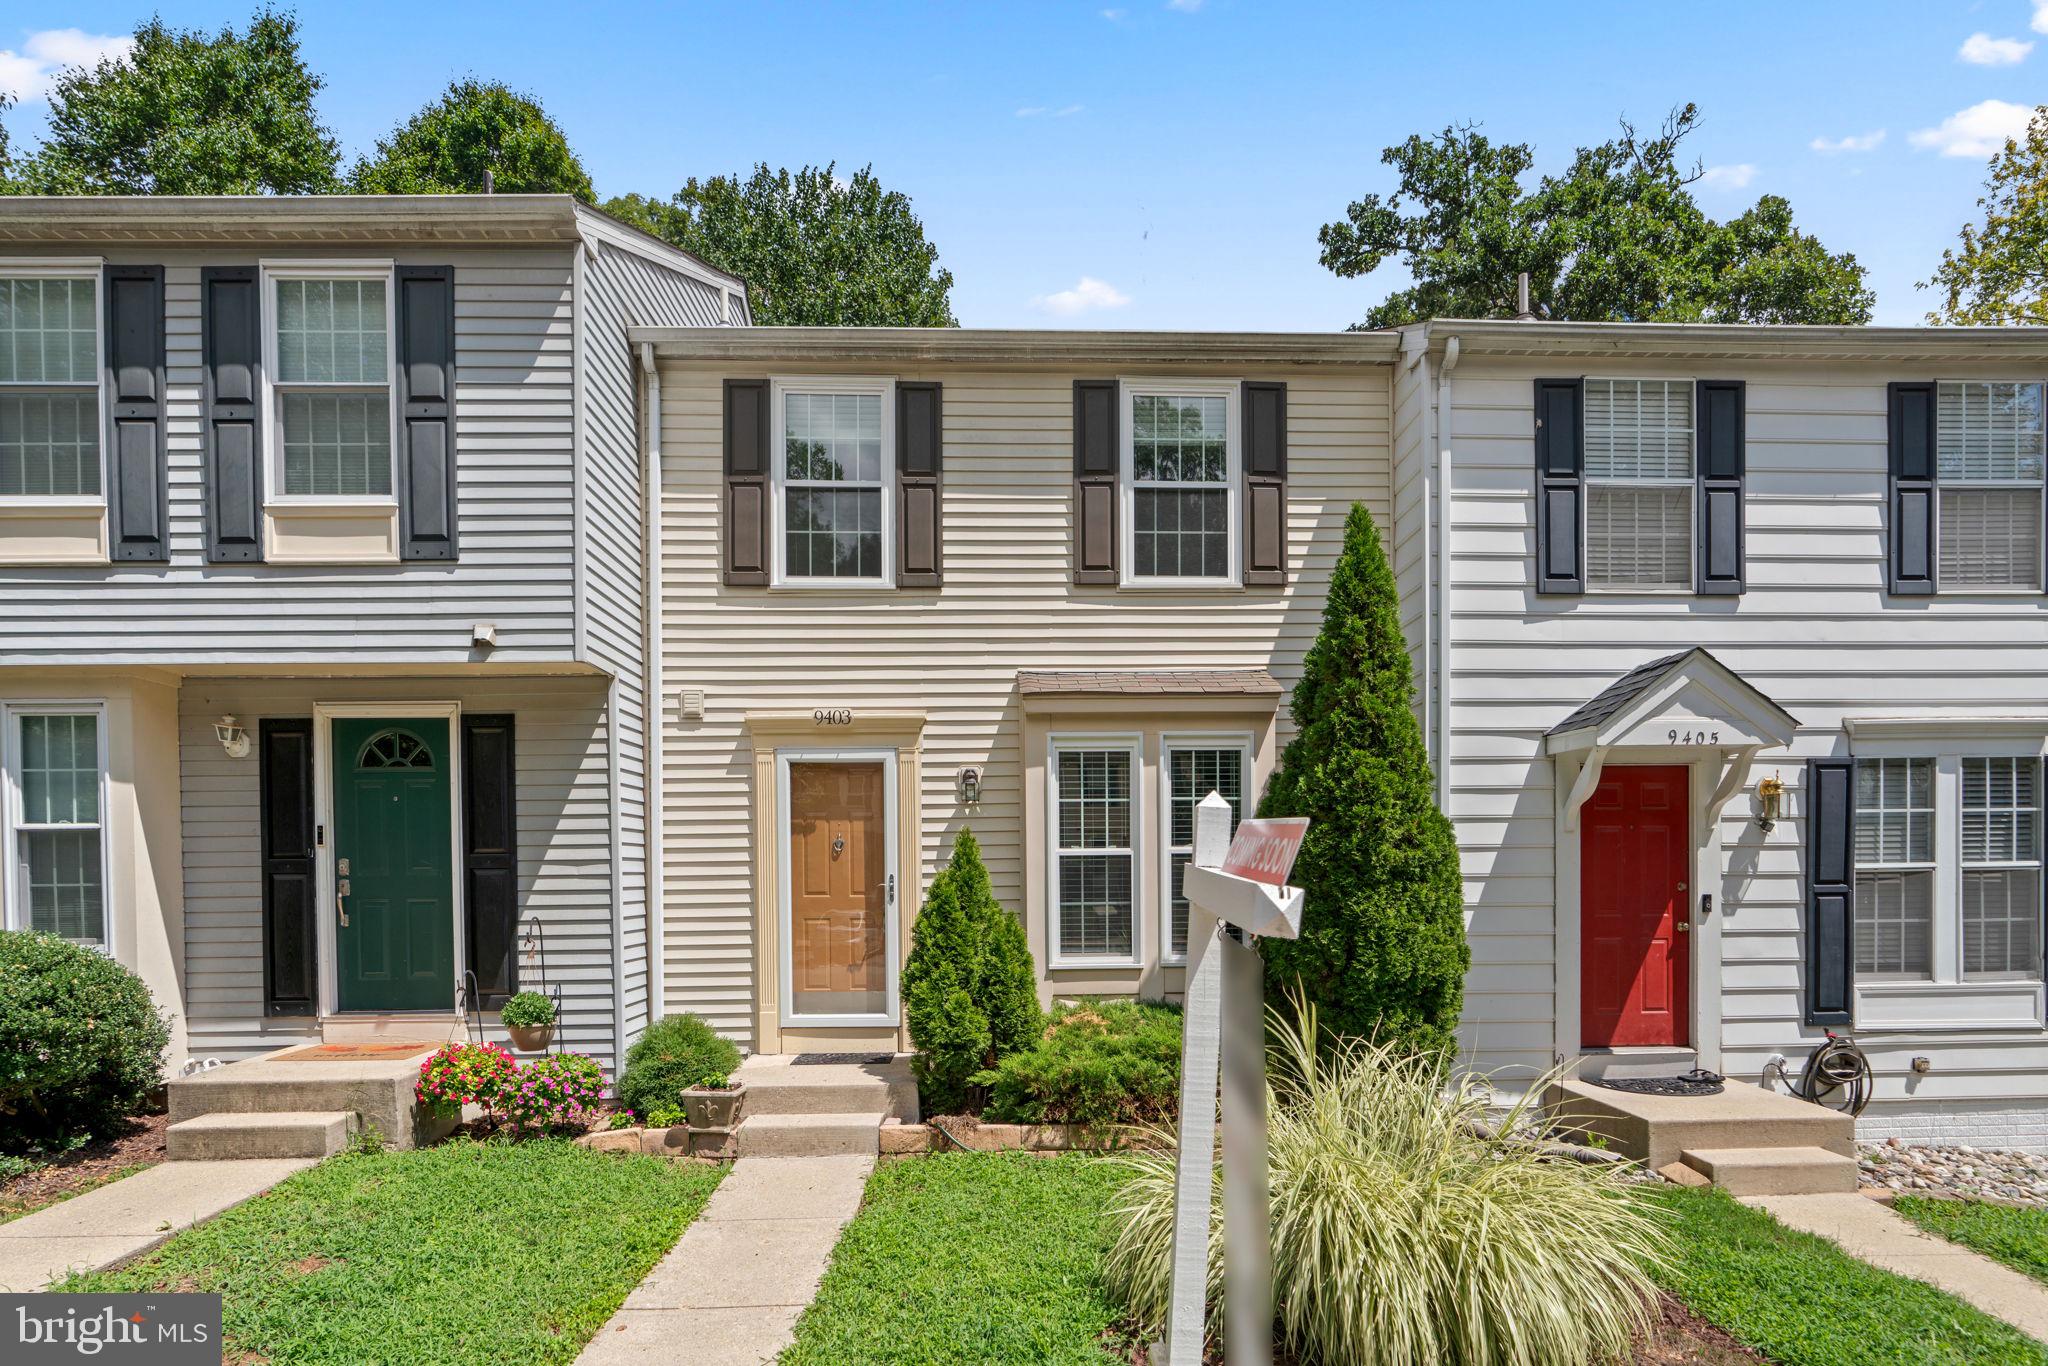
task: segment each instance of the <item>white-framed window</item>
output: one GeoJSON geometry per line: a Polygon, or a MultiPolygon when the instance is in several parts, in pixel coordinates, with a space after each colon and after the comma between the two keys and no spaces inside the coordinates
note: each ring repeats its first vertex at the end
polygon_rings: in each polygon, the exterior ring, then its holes
{"type": "Polygon", "coordinates": [[[1136,965],[1141,961],[1139,844],[1141,837],[1138,794],[1142,741],[1129,736],[1056,736],[1051,739],[1048,786],[1052,966],[1136,965]]]}
{"type": "Polygon", "coordinates": [[[1690,379],[1585,379],[1585,547],[1587,582],[1590,589],[1654,591],[1690,590],[1693,586],[1694,504],[1694,383],[1690,379]]]}
{"type": "Polygon", "coordinates": [[[1231,803],[1231,834],[1245,815],[1245,801],[1253,765],[1250,738],[1242,735],[1187,735],[1162,737],[1163,881],[1166,902],[1162,962],[1186,961],[1190,906],[1182,890],[1182,874],[1192,860],[1196,807],[1214,790],[1231,803]]]}
{"type": "Polygon", "coordinates": [[[395,402],[395,294],[390,263],[265,264],[263,280],[265,374],[274,502],[389,502],[394,490],[395,402]]]}
{"type": "Polygon", "coordinates": [[[1124,584],[1213,586],[1239,582],[1240,386],[1236,381],[1130,380],[1121,384],[1122,558],[1124,584]]]}
{"type": "Polygon", "coordinates": [[[772,406],[778,449],[773,462],[776,584],[788,586],[876,586],[893,582],[894,384],[889,380],[820,376],[774,381],[772,406]]]}
{"type": "Polygon", "coordinates": [[[2032,979],[2042,973],[2042,910],[2039,775],[2040,760],[2020,757],[1963,758],[1961,762],[1961,971],[1965,979],[2032,979]]]}
{"type": "Polygon", "coordinates": [[[1854,957],[1858,977],[1876,980],[1927,980],[1933,972],[1933,924],[1936,874],[1933,760],[1926,758],[1860,759],[1856,766],[1854,957]]]}
{"type": "Polygon", "coordinates": [[[0,262],[0,500],[11,502],[97,502],[104,498],[102,431],[102,338],[99,264],[95,262],[0,262]]]}
{"type": "Polygon", "coordinates": [[[108,879],[105,828],[106,779],[104,707],[97,703],[40,703],[0,707],[4,725],[7,924],[12,928],[42,931],[106,950],[111,947],[106,888],[108,879]]]}
{"type": "Polygon", "coordinates": [[[2044,423],[2043,385],[2031,382],[1941,381],[1937,386],[1936,465],[1938,500],[1937,581],[1944,590],[2041,589],[2044,464],[2048,464],[2048,423],[2044,423]]]}

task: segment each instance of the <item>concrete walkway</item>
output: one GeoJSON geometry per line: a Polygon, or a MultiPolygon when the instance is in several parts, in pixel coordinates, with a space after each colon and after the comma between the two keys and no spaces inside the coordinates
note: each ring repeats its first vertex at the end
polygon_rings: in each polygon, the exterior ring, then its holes
{"type": "Polygon", "coordinates": [[[1857,1193],[1750,1197],[1743,1202],[1764,1209],[1786,1226],[1829,1238],[1849,1254],[1885,1270],[1926,1282],[2021,1330],[2038,1341],[2048,1342],[2048,1287],[1978,1253],[1925,1232],[1881,1202],[1857,1193]]]}
{"type": "Polygon", "coordinates": [[[577,1366],[610,1366],[687,1361],[693,1366],[755,1366],[772,1361],[791,1343],[796,1320],[815,1294],[841,1230],[858,1210],[873,1156],[742,1157],[682,1237],[580,1355],[577,1366]]]}
{"type": "Polygon", "coordinates": [[[36,1291],[70,1271],[101,1269],[151,1249],[177,1232],[247,1200],[316,1161],[308,1158],[268,1158],[239,1160],[166,1162],[0,1226],[0,1292],[25,1293],[36,1291]]]}

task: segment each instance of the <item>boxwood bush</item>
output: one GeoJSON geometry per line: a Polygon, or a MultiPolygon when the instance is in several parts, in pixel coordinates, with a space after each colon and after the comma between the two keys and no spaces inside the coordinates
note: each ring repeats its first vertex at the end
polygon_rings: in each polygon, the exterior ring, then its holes
{"type": "Polygon", "coordinates": [[[628,1052],[617,1090],[620,1103],[640,1114],[651,1114],[657,1107],[678,1105],[683,1089],[728,1077],[742,1062],[737,1045],[717,1034],[707,1022],[692,1013],[667,1016],[653,1024],[628,1052]]]}
{"type": "Polygon", "coordinates": [[[170,1028],[139,977],[104,954],[49,934],[0,930],[0,1152],[62,1145],[79,1136],[105,1134],[140,1108],[149,1092],[161,1083],[170,1028]]]}
{"type": "Polygon", "coordinates": [[[1157,1003],[1109,1001],[1056,1010],[1035,1046],[1009,1055],[975,1080],[989,1088],[990,1102],[983,1116],[993,1122],[1095,1124],[1169,1122],[1177,1117],[1183,1021],[1178,1007],[1157,1003]]]}

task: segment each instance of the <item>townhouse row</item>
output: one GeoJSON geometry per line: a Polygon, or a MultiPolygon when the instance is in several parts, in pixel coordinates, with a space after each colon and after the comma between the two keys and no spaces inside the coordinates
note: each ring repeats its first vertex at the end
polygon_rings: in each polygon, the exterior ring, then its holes
{"type": "Polygon", "coordinates": [[[1473,959],[1461,1036],[1468,1060],[1512,1085],[1554,1062],[1699,1065],[1761,1081],[1836,1030],[1857,1036],[1879,1072],[1866,1130],[2048,1146],[2039,787],[2048,727],[2042,488],[2048,344],[2022,331],[1438,322],[1335,335],[750,328],[743,282],[563,198],[12,200],[0,218],[0,655],[6,923],[62,932],[134,964],[177,1020],[176,1057],[241,1057],[346,1031],[408,1031],[536,985],[563,995],[566,1042],[611,1063],[654,1014],[690,1009],[760,1052],[858,1052],[905,1046],[897,984],[922,890],[963,826],[980,838],[999,897],[1025,919],[1045,999],[1179,992],[1192,805],[1213,789],[1249,811],[1292,729],[1287,707],[1352,504],[1371,510],[1395,564],[1423,731],[1461,847],[1473,959]]]}

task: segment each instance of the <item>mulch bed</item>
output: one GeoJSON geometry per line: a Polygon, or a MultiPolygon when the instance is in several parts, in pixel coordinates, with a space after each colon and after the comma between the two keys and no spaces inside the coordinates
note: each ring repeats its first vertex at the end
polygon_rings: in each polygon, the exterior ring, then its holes
{"type": "Polygon", "coordinates": [[[12,1217],[34,1211],[102,1183],[130,1168],[156,1165],[166,1160],[165,1131],[169,1122],[167,1114],[138,1115],[122,1135],[100,1140],[66,1154],[50,1164],[0,1183],[0,1217],[12,1217]]]}

